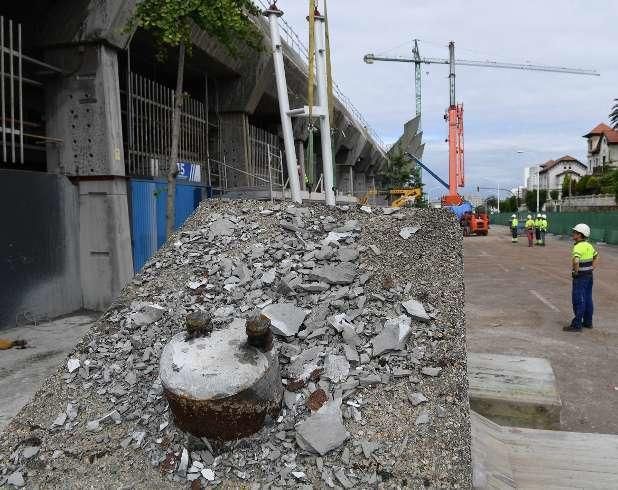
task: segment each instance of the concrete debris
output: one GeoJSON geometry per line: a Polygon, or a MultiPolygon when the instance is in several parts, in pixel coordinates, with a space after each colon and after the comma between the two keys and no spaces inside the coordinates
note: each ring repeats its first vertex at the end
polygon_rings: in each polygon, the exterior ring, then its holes
{"type": "Polygon", "coordinates": [[[428,411],[427,410],[423,410],[416,419],[415,421],[415,425],[418,426],[422,425],[427,424],[430,422],[430,416],[428,411]]]}
{"type": "Polygon", "coordinates": [[[304,450],[322,455],[322,456],[339,447],[348,439],[349,435],[343,424],[341,409],[341,400],[334,400],[322,406],[320,410],[311,414],[311,416],[296,426],[296,442],[304,450]]]}
{"type": "Polygon", "coordinates": [[[361,205],[360,210],[368,214],[371,214],[372,212],[372,210],[370,206],[362,206],[361,205]]]}
{"type": "Polygon", "coordinates": [[[19,488],[24,487],[26,483],[25,482],[23,475],[21,471],[16,471],[9,475],[9,476],[7,480],[6,481],[6,485],[10,487],[11,486],[13,486],[19,488]]]}
{"type": "Polygon", "coordinates": [[[439,367],[423,367],[421,370],[422,374],[432,377],[437,377],[443,369],[439,367]]]}
{"type": "Polygon", "coordinates": [[[413,393],[408,396],[408,398],[410,402],[413,406],[417,406],[428,401],[428,400],[422,393],[416,392],[418,393],[413,393]]]}
{"type": "Polygon", "coordinates": [[[156,304],[140,303],[135,303],[132,307],[131,319],[134,324],[138,326],[147,326],[161,319],[166,310],[162,307],[156,304]]]}
{"type": "Polygon", "coordinates": [[[324,372],[323,376],[333,382],[336,383],[343,381],[349,376],[350,365],[345,356],[329,355],[325,358],[324,365],[324,372]]]}
{"type": "Polygon", "coordinates": [[[409,317],[403,315],[386,321],[382,330],[372,341],[373,347],[373,356],[379,356],[384,353],[390,351],[402,350],[406,343],[412,332],[410,325],[411,321],[409,317]]]}
{"type": "Polygon", "coordinates": [[[292,303],[278,303],[267,306],[262,313],[271,320],[273,334],[281,336],[288,337],[296,335],[306,316],[307,312],[292,303]]]}
{"type": "Polygon", "coordinates": [[[349,262],[345,262],[337,265],[327,265],[315,267],[309,275],[310,279],[323,282],[334,285],[343,285],[352,284],[358,273],[358,266],[349,262]]]}
{"type": "Polygon", "coordinates": [[[79,359],[72,358],[67,361],[67,369],[69,373],[72,373],[81,367],[81,363],[79,359]]]}
{"type": "Polygon", "coordinates": [[[400,230],[400,231],[399,235],[405,240],[409,239],[410,237],[414,235],[419,231],[419,227],[405,227],[400,230]]]}
{"type": "Polygon", "coordinates": [[[386,208],[382,208],[382,211],[384,215],[391,215],[399,211],[399,208],[395,208],[390,207],[386,208]]]}
{"type": "Polygon", "coordinates": [[[40,446],[27,446],[22,449],[22,457],[25,459],[29,459],[33,457],[37,454],[38,454],[40,450],[40,446]]]}
{"type": "Polygon", "coordinates": [[[429,322],[431,319],[427,313],[422,303],[414,299],[410,299],[405,302],[401,304],[405,309],[408,315],[412,317],[413,319],[424,322],[429,322]]]}
{"type": "MultiPolygon", "coordinates": [[[[103,480],[122,488],[192,487],[259,488],[377,488],[395,486],[423,487],[422,475],[431,475],[430,486],[469,488],[469,455],[460,449],[469,447],[468,408],[463,393],[453,391],[465,387],[465,354],[461,296],[461,242],[459,225],[446,210],[373,209],[368,214],[355,205],[330,209],[324,206],[222,200],[206,200],[166,245],[158,251],[69,356],[69,362],[42,387],[35,399],[18,414],[10,430],[0,434],[0,486],[16,473],[35,489],[60,481],[63,486],[97,488],[103,480]],[[179,429],[163,391],[159,369],[162,350],[171,338],[179,335],[184,346],[210,341],[217,331],[246,328],[246,320],[256,311],[263,311],[273,324],[274,346],[283,380],[283,407],[276,416],[267,415],[263,429],[252,437],[215,447],[206,439],[190,437],[179,429]],[[211,334],[187,340],[186,319],[209,314],[211,334]],[[402,228],[429,230],[414,236],[414,251],[404,239],[393,239],[402,228]],[[435,322],[420,328],[423,312],[435,322]],[[391,278],[388,289],[383,287],[385,277],[391,278]],[[431,426],[431,438],[422,436],[431,426]]],[[[168,368],[179,376],[190,371],[181,360],[168,368]]],[[[230,376],[238,362],[251,364],[250,356],[231,359],[230,376]]]]}
{"type": "Polygon", "coordinates": [[[209,468],[204,468],[201,472],[202,477],[206,480],[212,483],[215,479],[215,474],[213,470],[209,468]]]}

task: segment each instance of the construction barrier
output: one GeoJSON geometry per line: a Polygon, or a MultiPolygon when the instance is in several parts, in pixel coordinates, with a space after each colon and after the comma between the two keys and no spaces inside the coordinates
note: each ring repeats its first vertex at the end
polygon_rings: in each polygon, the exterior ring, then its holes
{"type": "MultiPolygon", "coordinates": [[[[591,240],[595,242],[603,242],[611,244],[618,244],[618,212],[613,211],[609,212],[573,212],[547,213],[547,217],[549,224],[549,232],[558,235],[569,235],[573,227],[579,223],[585,223],[591,227],[591,240]]],[[[512,213],[497,213],[491,215],[491,224],[502,225],[509,226],[511,219],[512,213]]],[[[527,213],[518,213],[520,225],[526,220],[527,213]]]]}

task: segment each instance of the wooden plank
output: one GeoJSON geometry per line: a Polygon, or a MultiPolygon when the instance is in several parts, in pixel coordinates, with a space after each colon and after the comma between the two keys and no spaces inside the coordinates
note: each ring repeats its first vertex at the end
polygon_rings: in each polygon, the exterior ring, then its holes
{"type": "Polygon", "coordinates": [[[556,386],[555,376],[549,362],[545,359],[489,354],[468,353],[468,371],[470,404],[473,409],[482,415],[502,425],[546,429],[560,429],[560,413],[562,405],[556,386]]]}
{"type": "Polygon", "coordinates": [[[471,411],[472,451],[475,487],[481,488],[563,489],[567,488],[614,489],[618,488],[618,435],[573,433],[568,432],[502,427],[471,411]],[[512,480],[499,480],[510,475],[512,480]]]}

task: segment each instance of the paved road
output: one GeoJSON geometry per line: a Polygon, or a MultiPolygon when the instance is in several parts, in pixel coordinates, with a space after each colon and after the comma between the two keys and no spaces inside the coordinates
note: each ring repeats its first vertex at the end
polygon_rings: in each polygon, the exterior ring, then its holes
{"type": "Polygon", "coordinates": [[[564,333],[561,328],[570,322],[572,315],[571,302],[570,253],[572,242],[549,236],[546,247],[527,248],[527,240],[520,238],[519,244],[512,245],[507,227],[494,226],[490,231],[490,237],[467,237],[464,242],[466,299],[467,343],[469,351],[545,357],[550,360],[557,378],[559,391],[563,402],[562,425],[564,430],[583,432],[618,433],[618,296],[618,247],[599,246],[599,270],[595,272],[594,296],[596,312],[594,320],[595,328],[581,333],[564,333]]]}
{"type": "Polygon", "coordinates": [[[0,337],[10,339],[24,339],[28,341],[29,349],[12,349],[0,352],[0,431],[9,421],[30,399],[48,376],[52,374],[80,339],[88,330],[97,317],[89,314],[81,314],[61,318],[56,320],[36,325],[28,325],[10,329],[0,330],[0,337]]]}

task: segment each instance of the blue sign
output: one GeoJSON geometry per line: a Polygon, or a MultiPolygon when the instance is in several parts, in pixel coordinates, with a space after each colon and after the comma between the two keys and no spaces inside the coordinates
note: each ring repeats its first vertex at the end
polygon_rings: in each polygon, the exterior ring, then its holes
{"type": "Polygon", "coordinates": [[[194,182],[201,182],[201,166],[199,165],[183,162],[178,162],[177,164],[179,172],[177,178],[194,182]]]}

